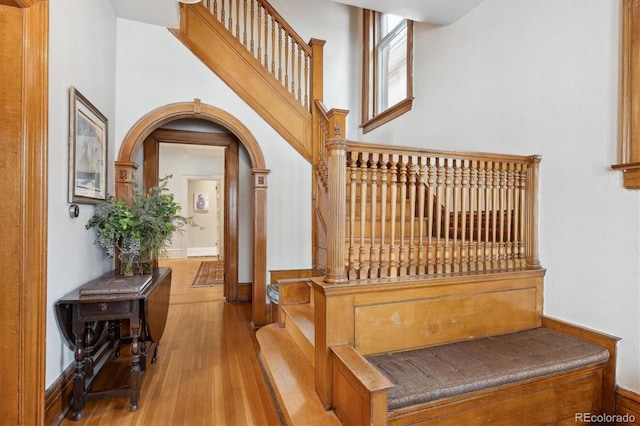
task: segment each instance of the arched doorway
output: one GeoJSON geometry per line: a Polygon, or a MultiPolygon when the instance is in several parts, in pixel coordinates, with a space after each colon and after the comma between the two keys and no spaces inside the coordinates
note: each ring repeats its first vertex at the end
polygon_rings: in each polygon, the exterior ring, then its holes
{"type": "Polygon", "coordinates": [[[265,166],[263,155],[257,142],[249,130],[238,120],[227,112],[209,105],[202,104],[198,98],[193,102],[175,103],[160,107],[148,113],[135,123],[125,137],[119,151],[118,157],[115,163],[115,192],[117,198],[126,198],[131,192],[137,167],[136,156],[144,141],[154,130],[171,121],[190,118],[209,121],[225,128],[235,135],[246,150],[250,159],[253,178],[253,275],[252,298],[252,321],[255,328],[266,324],[266,194],[267,182],[266,178],[269,171],[265,166]]]}

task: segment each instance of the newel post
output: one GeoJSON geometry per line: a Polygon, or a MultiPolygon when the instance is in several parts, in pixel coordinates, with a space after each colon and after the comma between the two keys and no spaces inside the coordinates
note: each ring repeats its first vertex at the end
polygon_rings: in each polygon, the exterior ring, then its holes
{"type": "Polygon", "coordinates": [[[527,194],[527,203],[528,207],[526,212],[527,236],[525,258],[527,268],[536,268],[540,267],[538,247],[538,212],[539,208],[538,204],[539,182],[539,167],[541,160],[541,155],[530,156],[530,161],[527,170],[526,178],[527,194]]]}
{"type": "Polygon", "coordinates": [[[318,100],[323,101],[323,48],[326,42],[324,40],[312,39],[308,43],[311,48],[311,54],[312,60],[310,74],[310,102],[312,103],[318,100]]]}
{"type": "MultiPolygon", "coordinates": [[[[324,281],[330,283],[334,283],[347,281],[345,266],[345,238],[346,232],[345,227],[346,201],[346,164],[347,142],[345,138],[334,138],[327,141],[327,157],[328,179],[327,187],[328,197],[328,220],[327,243],[327,269],[324,281]]],[[[339,133],[339,127],[336,132],[339,133]]]]}

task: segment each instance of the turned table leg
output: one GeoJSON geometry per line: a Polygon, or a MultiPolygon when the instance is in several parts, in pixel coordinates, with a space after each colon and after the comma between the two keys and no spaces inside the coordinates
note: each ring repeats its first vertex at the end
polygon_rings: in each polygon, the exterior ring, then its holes
{"type": "MultiPolygon", "coordinates": [[[[131,324],[132,332],[132,341],[131,346],[132,362],[130,378],[130,384],[131,394],[130,399],[131,407],[131,411],[136,411],[138,408],[142,373],[140,363],[140,337],[139,333],[140,327],[140,323],[139,316],[137,314],[132,316],[131,324]]],[[[137,310],[138,303],[133,303],[135,312],[137,310]]]]}
{"type": "Polygon", "coordinates": [[[74,360],[75,358],[75,368],[73,380],[72,410],[74,414],[73,419],[78,420],[82,419],[83,415],[83,410],[85,403],[85,370],[84,366],[85,362],[85,349],[84,347],[85,323],[79,324],[81,329],[74,329],[75,341],[74,360]]]}

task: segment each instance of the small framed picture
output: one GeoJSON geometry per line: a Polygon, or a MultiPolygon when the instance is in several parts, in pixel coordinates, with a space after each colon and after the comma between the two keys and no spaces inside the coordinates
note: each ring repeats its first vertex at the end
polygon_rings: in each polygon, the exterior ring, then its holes
{"type": "Polygon", "coordinates": [[[199,213],[204,213],[208,212],[209,206],[209,199],[208,194],[202,193],[196,193],[198,194],[194,194],[194,203],[193,208],[194,212],[199,213]]]}
{"type": "Polygon", "coordinates": [[[69,203],[96,203],[106,200],[107,194],[108,119],[85,98],[73,85],[70,89],[69,144],[69,203]]]}

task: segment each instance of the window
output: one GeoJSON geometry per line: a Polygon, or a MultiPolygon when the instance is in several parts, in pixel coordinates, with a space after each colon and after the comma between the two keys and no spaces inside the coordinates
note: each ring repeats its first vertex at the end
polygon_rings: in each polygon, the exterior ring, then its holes
{"type": "Polygon", "coordinates": [[[363,43],[363,79],[362,126],[364,134],[410,110],[412,106],[413,90],[412,70],[413,66],[412,56],[413,44],[413,22],[409,20],[393,15],[364,10],[363,28],[364,32],[363,43]]]}

